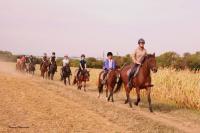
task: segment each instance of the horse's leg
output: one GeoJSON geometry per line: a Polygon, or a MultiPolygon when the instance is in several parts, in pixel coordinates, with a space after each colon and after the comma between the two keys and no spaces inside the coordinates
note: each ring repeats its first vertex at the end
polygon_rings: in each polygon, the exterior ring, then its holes
{"type": "Polygon", "coordinates": [[[52,72],[51,76],[51,80],[53,80],[53,78],[54,74],[52,72]]]}
{"type": "Polygon", "coordinates": [[[151,112],[153,112],[151,101],[151,88],[147,88],[146,91],[147,89],[147,95],[149,106],[150,113],[151,112]]]}
{"type": "Polygon", "coordinates": [[[83,84],[84,90],[86,93],[86,81],[83,82],[84,86],[83,84]]]}
{"type": "Polygon", "coordinates": [[[108,86],[106,84],[106,97],[108,97],[108,86]]]}
{"type": "Polygon", "coordinates": [[[108,88],[110,94],[109,95],[108,100],[109,102],[112,97],[112,102],[114,102],[113,95],[113,89],[110,85],[108,88]]]}
{"type": "Polygon", "coordinates": [[[106,90],[106,94],[108,98],[107,100],[110,101],[111,96],[111,92],[109,93],[109,97],[108,94],[108,89],[110,91],[110,86],[107,86],[106,90]]]}
{"type": "Polygon", "coordinates": [[[137,107],[140,101],[140,89],[138,88],[136,88],[137,100],[135,103],[135,104],[137,107]]]}
{"type": "Polygon", "coordinates": [[[66,77],[63,77],[64,81],[65,86],[66,84],[66,77]]]}
{"type": "Polygon", "coordinates": [[[114,87],[112,87],[111,94],[112,98],[112,102],[114,102],[114,98],[113,95],[114,91],[113,93],[114,89],[114,87]]]}
{"type": "Polygon", "coordinates": [[[68,81],[69,85],[71,85],[70,78],[71,77],[68,77],[68,81]]]}
{"type": "Polygon", "coordinates": [[[130,97],[130,91],[132,91],[128,88],[126,88],[126,91],[127,101],[129,104],[130,108],[132,108],[132,103],[130,97]]]}
{"type": "MultiPolygon", "coordinates": [[[[126,95],[127,99],[125,100],[125,104],[127,104],[129,102],[127,94],[127,87],[125,87],[126,95]]],[[[126,86],[128,85],[123,85],[126,86]]]]}

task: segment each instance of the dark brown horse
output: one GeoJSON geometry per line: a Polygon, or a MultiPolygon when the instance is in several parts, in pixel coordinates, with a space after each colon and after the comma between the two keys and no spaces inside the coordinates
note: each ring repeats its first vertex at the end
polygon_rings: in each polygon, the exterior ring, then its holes
{"type": "MultiPolygon", "coordinates": [[[[75,76],[73,83],[73,84],[77,84],[78,89],[82,90],[81,89],[83,86],[84,90],[85,92],[86,90],[86,82],[89,81],[89,77],[90,77],[89,71],[86,70],[82,70],[78,76],[75,76]]],[[[75,75],[77,75],[76,73],[75,75]]]]}
{"type": "Polygon", "coordinates": [[[42,79],[46,78],[47,79],[48,78],[48,74],[49,62],[48,60],[47,60],[43,62],[40,69],[41,71],[41,76],[44,78],[42,79]]]}
{"type": "Polygon", "coordinates": [[[69,85],[71,85],[70,78],[70,77],[72,74],[71,69],[69,65],[62,67],[60,75],[61,75],[61,82],[63,79],[65,86],[67,83],[67,78],[68,80],[69,85]]]}
{"type": "MultiPolygon", "coordinates": [[[[157,68],[155,54],[151,55],[152,54],[149,54],[144,57],[144,58],[141,66],[138,73],[135,78],[132,79],[132,82],[134,86],[135,89],[136,87],[137,98],[137,102],[136,100],[135,104],[137,107],[140,101],[140,90],[142,89],[146,89],[147,93],[148,100],[149,106],[150,113],[151,112],[153,112],[151,102],[151,87],[153,87],[153,85],[151,83],[151,72],[152,70],[155,74],[157,72],[157,68]]],[[[128,88],[128,74],[132,66],[133,65],[129,65],[124,67],[123,67],[121,71],[121,76],[120,81],[119,81],[116,89],[115,92],[119,91],[123,83],[125,87],[127,99],[126,98],[125,104],[129,103],[130,107],[132,107],[132,104],[130,98],[130,91],[133,89],[128,88]]]]}
{"type": "Polygon", "coordinates": [[[35,64],[33,63],[28,63],[27,68],[27,73],[34,75],[35,71],[35,64]]]}
{"type": "Polygon", "coordinates": [[[104,71],[103,71],[99,74],[98,87],[99,93],[99,97],[100,99],[100,94],[103,93],[103,89],[105,85],[106,91],[106,97],[108,97],[108,101],[110,101],[111,97],[112,98],[112,102],[114,102],[114,100],[113,95],[115,86],[118,82],[120,77],[120,71],[117,69],[113,70],[110,70],[107,75],[106,78],[107,78],[105,84],[101,82],[103,82],[103,76],[104,78],[103,74],[104,76],[104,71]],[[108,94],[108,90],[110,94],[109,93],[109,97],[108,94]]]}

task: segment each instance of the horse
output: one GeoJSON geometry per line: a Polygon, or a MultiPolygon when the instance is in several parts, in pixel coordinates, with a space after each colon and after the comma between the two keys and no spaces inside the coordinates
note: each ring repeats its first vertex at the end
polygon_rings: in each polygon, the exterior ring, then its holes
{"type": "Polygon", "coordinates": [[[40,69],[41,71],[41,76],[44,78],[42,79],[46,78],[47,80],[48,75],[49,61],[47,60],[43,62],[40,69]]]}
{"type": "Polygon", "coordinates": [[[26,62],[24,62],[19,59],[18,58],[16,65],[16,70],[22,72],[26,72],[27,71],[26,62]]]}
{"type": "Polygon", "coordinates": [[[65,80],[68,79],[69,86],[70,84],[71,86],[70,79],[70,75],[72,75],[71,72],[70,66],[69,65],[65,66],[61,69],[61,82],[63,79],[65,86],[67,81],[65,80]]]}
{"type": "Polygon", "coordinates": [[[52,80],[53,80],[54,75],[56,71],[56,63],[54,62],[51,64],[50,64],[48,72],[48,78],[52,80]]]}
{"type": "Polygon", "coordinates": [[[17,71],[21,71],[21,67],[20,66],[21,62],[20,59],[17,59],[16,68],[17,71]]]}
{"type": "Polygon", "coordinates": [[[115,70],[110,70],[105,78],[107,78],[106,83],[103,83],[104,73],[104,71],[100,72],[99,76],[98,85],[99,94],[98,98],[100,98],[100,94],[104,92],[103,91],[104,85],[106,89],[106,97],[109,99],[107,99],[109,102],[112,97],[112,102],[114,102],[113,93],[114,93],[114,89],[119,80],[120,76],[120,70],[118,69],[113,69],[115,70]],[[108,97],[108,90],[110,94],[109,95],[108,97]]]}
{"type": "MultiPolygon", "coordinates": [[[[149,107],[150,112],[154,112],[153,111],[151,103],[151,87],[153,87],[153,85],[151,83],[151,71],[154,73],[156,73],[158,69],[156,62],[155,53],[153,54],[149,54],[145,56],[142,62],[139,70],[137,74],[134,78],[132,78],[133,87],[136,88],[137,99],[138,100],[134,103],[137,107],[140,101],[140,90],[142,89],[146,89],[148,101],[149,107]]],[[[122,84],[124,84],[126,92],[126,95],[127,99],[125,100],[125,104],[129,103],[129,105],[132,109],[132,105],[130,97],[130,91],[133,89],[128,87],[128,73],[129,73],[132,66],[133,65],[127,65],[122,68],[120,74],[120,79],[117,85],[115,92],[118,92],[121,88],[122,84]]]]}
{"type": "Polygon", "coordinates": [[[34,75],[35,69],[35,64],[33,63],[28,63],[27,70],[28,73],[34,75]]]}
{"type": "Polygon", "coordinates": [[[86,82],[89,81],[89,76],[90,78],[89,70],[88,72],[85,68],[85,70],[81,70],[78,76],[76,73],[77,77],[76,75],[73,82],[73,84],[77,84],[78,89],[79,89],[80,91],[83,86],[85,92],[86,90],[86,82]]]}

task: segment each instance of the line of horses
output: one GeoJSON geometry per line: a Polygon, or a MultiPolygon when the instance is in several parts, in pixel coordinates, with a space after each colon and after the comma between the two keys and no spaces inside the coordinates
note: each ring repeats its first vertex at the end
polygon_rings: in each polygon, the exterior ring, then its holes
{"type": "MultiPolygon", "coordinates": [[[[104,71],[100,72],[98,80],[98,84],[99,98],[105,87],[107,100],[110,101],[114,102],[114,99],[113,95],[121,90],[123,84],[126,92],[126,97],[125,104],[129,103],[129,105],[132,109],[132,102],[130,96],[130,91],[134,88],[136,89],[137,99],[134,103],[137,107],[140,101],[140,90],[145,89],[146,89],[149,108],[150,112],[153,112],[151,101],[151,89],[153,86],[151,82],[151,71],[155,73],[156,73],[158,68],[157,67],[156,61],[155,54],[149,54],[144,57],[144,58],[137,74],[132,80],[133,88],[129,88],[128,85],[128,76],[130,72],[132,65],[125,65],[121,68],[116,69],[114,70],[110,70],[107,75],[106,82],[102,82],[104,81],[103,77],[104,71]]],[[[89,81],[90,74],[89,71],[85,70],[81,71],[79,75],[77,75],[78,71],[78,68],[75,72],[74,76],[73,85],[77,85],[77,88],[81,90],[83,87],[85,92],[86,90],[86,82],[89,81]]],[[[57,64],[52,64],[47,60],[40,66],[41,75],[44,79],[48,79],[53,80],[54,75],[56,71],[55,66],[57,64]]],[[[60,77],[61,75],[61,81],[63,81],[66,86],[68,78],[68,81],[69,85],[71,85],[70,80],[70,76],[72,75],[71,71],[70,66],[66,66],[61,69],[60,77]]],[[[33,75],[35,70],[35,65],[30,64],[26,65],[25,63],[17,62],[16,67],[17,71],[25,71],[29,73],[31,71],[33,75]]]]}
{"type": "MultiPolygon", "coordinates": [[[[53,80],[56,72],[56,63],[52,63],[52,65],[49,60],[45,60],[40,67],[41,75],[42,78],[45,79],[53,80]]],[[[75,72],[74,76],[73,85],[77,85],[77,87],[80,91],[83,87],[84,91],[86,91],[86,82],[89,81],[89,77],[90,77],[89,71],[85,70],[82,70],[78,76],[78,68],[75,72]]],[[[29,63],[23,62],[19,60],[17,60],[16,66],[16,70],[20,72],[26,73],[34,75],[36,69],[35,68],[35,64],[33,63],[29,63]]],[[[60,73],[60,80],[64,82],[65,85],[67,85],[67,81],[69,85],[71,85],[70,78],[70,77],[72,74],[71,70],[69,65],[65,65],[67,66],[61,68],[60,73]]]]}

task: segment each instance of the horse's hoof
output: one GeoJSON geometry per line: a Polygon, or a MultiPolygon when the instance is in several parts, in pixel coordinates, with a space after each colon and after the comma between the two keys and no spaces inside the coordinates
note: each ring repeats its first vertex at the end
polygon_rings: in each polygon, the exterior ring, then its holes
{"type": "Polygon", "coordinates": [[[129,102],[126,100],[125,103],[126,104],[129,102]]]}
{"type": "Polygon", "coordinates": [[[138,103],[136,102],[133,103],[137,106],[138,106],[138,103]]]}
{"type": "Polygon", "coordinates": [[[132,108],[132,104],[129,104],[130,108],[132,108]]]}
{"type": "Polygon", "coordinates": [[[151,108],[149,108],[150,112],[153,113],[153,109],[151,108]]]}

